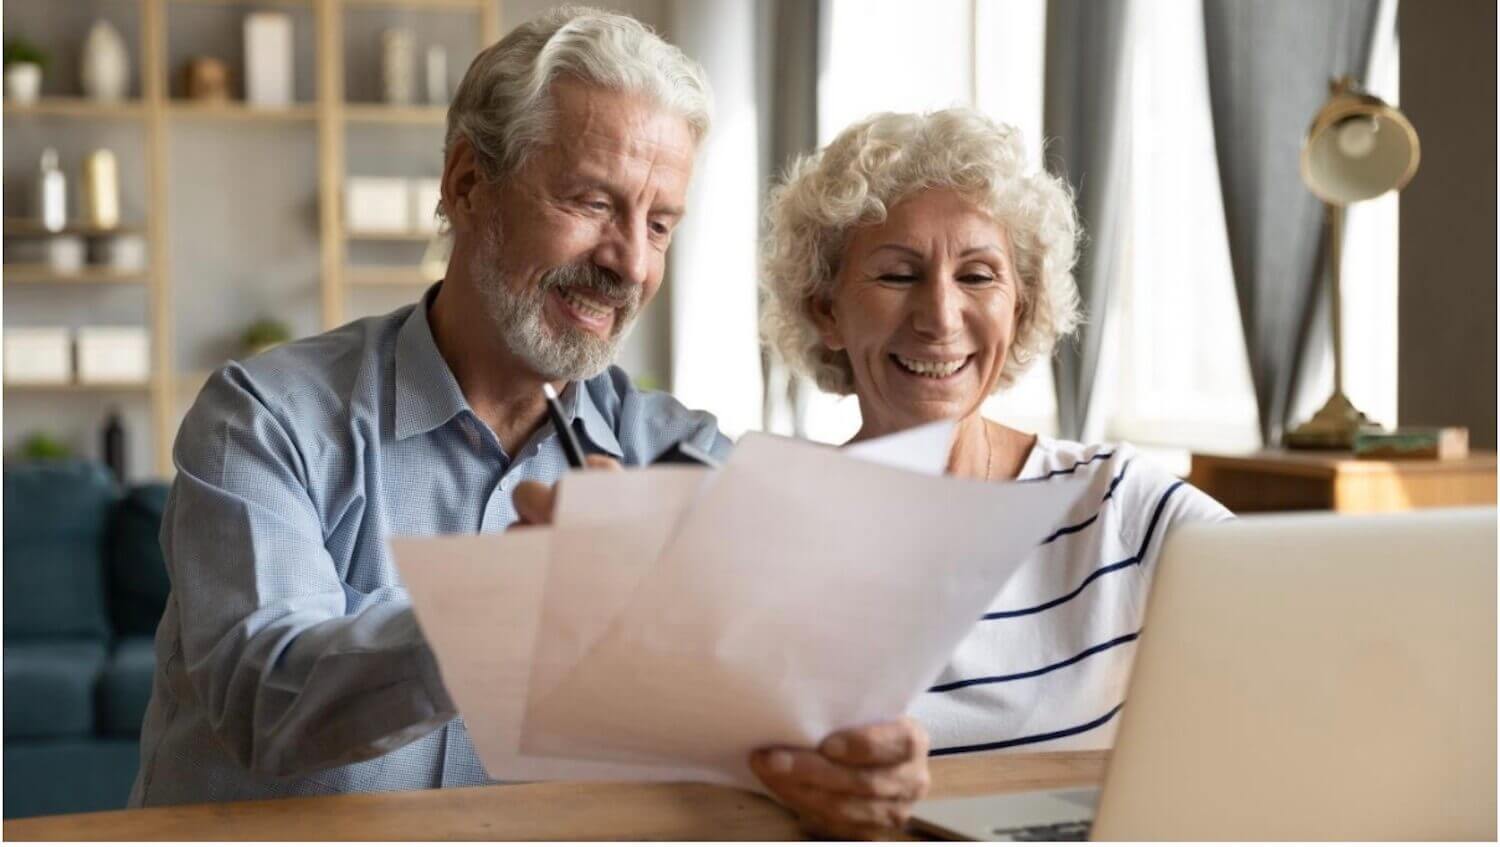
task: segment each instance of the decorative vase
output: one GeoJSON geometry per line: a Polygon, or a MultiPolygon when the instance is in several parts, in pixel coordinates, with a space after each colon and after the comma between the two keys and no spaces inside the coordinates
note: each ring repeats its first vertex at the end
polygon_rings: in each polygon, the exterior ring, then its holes
{"type": "Polygon", "coordinates": [[[93,24],[85,41],[82,53],[80,76],[84,92],[89,98],[99,101],[118,101],[125,97],[130,79],[129,56],[125,43],[119,32],[106,21],[100,20],[93,24]]]}
{"type": "Polygon", "coordinates": [[[38,99],[42,80],[42,67],[34,62],[16,62],[4,68],[4,87],[7,100],[20,104],[34,103],[38,99]]]}
{"type": "Polygon", "coordinates": [[[188,61],[183,71],[184,85],[188,98],[195,101],[224,102],[228,100],[229,79],[228,68],[223,61],[210,57],[194,57],[188,61]]]}
{"type": "Polygon", "coordinates": [[[85,159],[83,185],[84,193],[84,222],[96,230],[112,230],[120,225],[120,198],[118,168],[114,154],[108,148],[92,151],[85,159]]]}
{"type": "Polygon", "coordinates": [[[382,34],[382,59],[381,64],[384,98],[387,103],[395,105],[406,105],[412,103],[415,85],[415,37],[409,29],[387,29],[382,34]]]}

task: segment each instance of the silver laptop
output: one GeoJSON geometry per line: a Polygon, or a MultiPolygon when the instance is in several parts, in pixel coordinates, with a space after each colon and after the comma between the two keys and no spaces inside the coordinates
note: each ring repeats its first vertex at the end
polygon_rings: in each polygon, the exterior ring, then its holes
{"type": "Polygon", "coordinates": [[[1168,539],[1149,602],[1143,634],[1102,791],[1047,792],[927,801],[917,805],[913,819],[918,828],[943,837],[983,840],[1069,839],[1086,835],[1097,840],[1496,840],[1496,510],[1487,508],[1425,511],[1383,516],[1278,515],[1181,528],[1168,539]]]}

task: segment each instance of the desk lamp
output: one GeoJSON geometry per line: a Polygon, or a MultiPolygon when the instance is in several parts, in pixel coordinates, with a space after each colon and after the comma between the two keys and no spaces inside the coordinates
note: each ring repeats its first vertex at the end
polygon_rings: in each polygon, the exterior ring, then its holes
{"type": "Polygon", "coordinates": [[[1349,402],[1343,391],[1342,328],[1340,287],[1344,208],[1350,204],[1375,198],[1390,190],[1401,190],[1417,171],[1421,150],[1415,128],[1400,110],[1360,90],[1349,76],[1331,81],[1329,98],[1317,112],[1304,140],[1300,157],[1302,179],[1312,193],[1324,202],[1328,232],[1328,265],[1335,387],[1332,396],[1312,418],[1284,435],[1284,442],[1287,447],[1322,449],[1351,449],[1357,432],[1379,428],[1349,402]]]}

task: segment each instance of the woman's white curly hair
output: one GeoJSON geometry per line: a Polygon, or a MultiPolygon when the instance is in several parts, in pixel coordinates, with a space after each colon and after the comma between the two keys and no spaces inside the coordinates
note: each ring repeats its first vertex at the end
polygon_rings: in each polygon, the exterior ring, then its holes
{"type": "Polygon", "coordinates": [[[1079,228],[1070,191],[1065,182],[1042,171],[1028,171],[1023,145],[1015,128],[994,122],[972,109],[958,108],[923,114],[878,113],[845,129],[826,147],[793,163],[783,184],[770,194],[768,228],[762,255],[765,302],[761,320],[762,337],[794,370],[813,379],[822,390],[843,395],[853,392],[853,373],[847,353],[826,348],[809,311],[811,302],[831,295],[851,229],[883,221],[889,208],[916,191],[937,188],[953,189],[977,203],[1003,225],[1009,237],[1014,266],[1019,277],[1019,311],[1014,336],[996,388],[1009,387],[1036,360],[1050,355],[1059,337],[1071,333],[1080,320],[1079,300],[1072,272],[1076,259],[1079,228]]]}

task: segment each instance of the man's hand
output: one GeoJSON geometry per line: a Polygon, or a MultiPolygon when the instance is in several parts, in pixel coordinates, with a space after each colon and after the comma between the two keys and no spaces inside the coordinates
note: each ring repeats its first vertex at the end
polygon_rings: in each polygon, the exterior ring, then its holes
{"type": "Polygon", "coordinates": [[[756,775],[777,798],[798,814],[804,827],[814,834],[841,839],[876,839],[893,835],[905,826],[913,804],[926,794],[930,780],[927,763],[929,738],[921,725],[909,717],[898,721],[840,731],[827,736],[817,749],[768,748],[753,752],[749,764],[756,775]]]}
{"type": "MultiPolygon", "coordinates": [[[[513,495],[513,500],[521,525],[549,525],[552,521],[557,486],[529,480],[518,484],[513,495]]],[[[590,454],[584,457],[587,465],[586,470],[622,470],[622,466],[612,457],[590,454]]]]}

